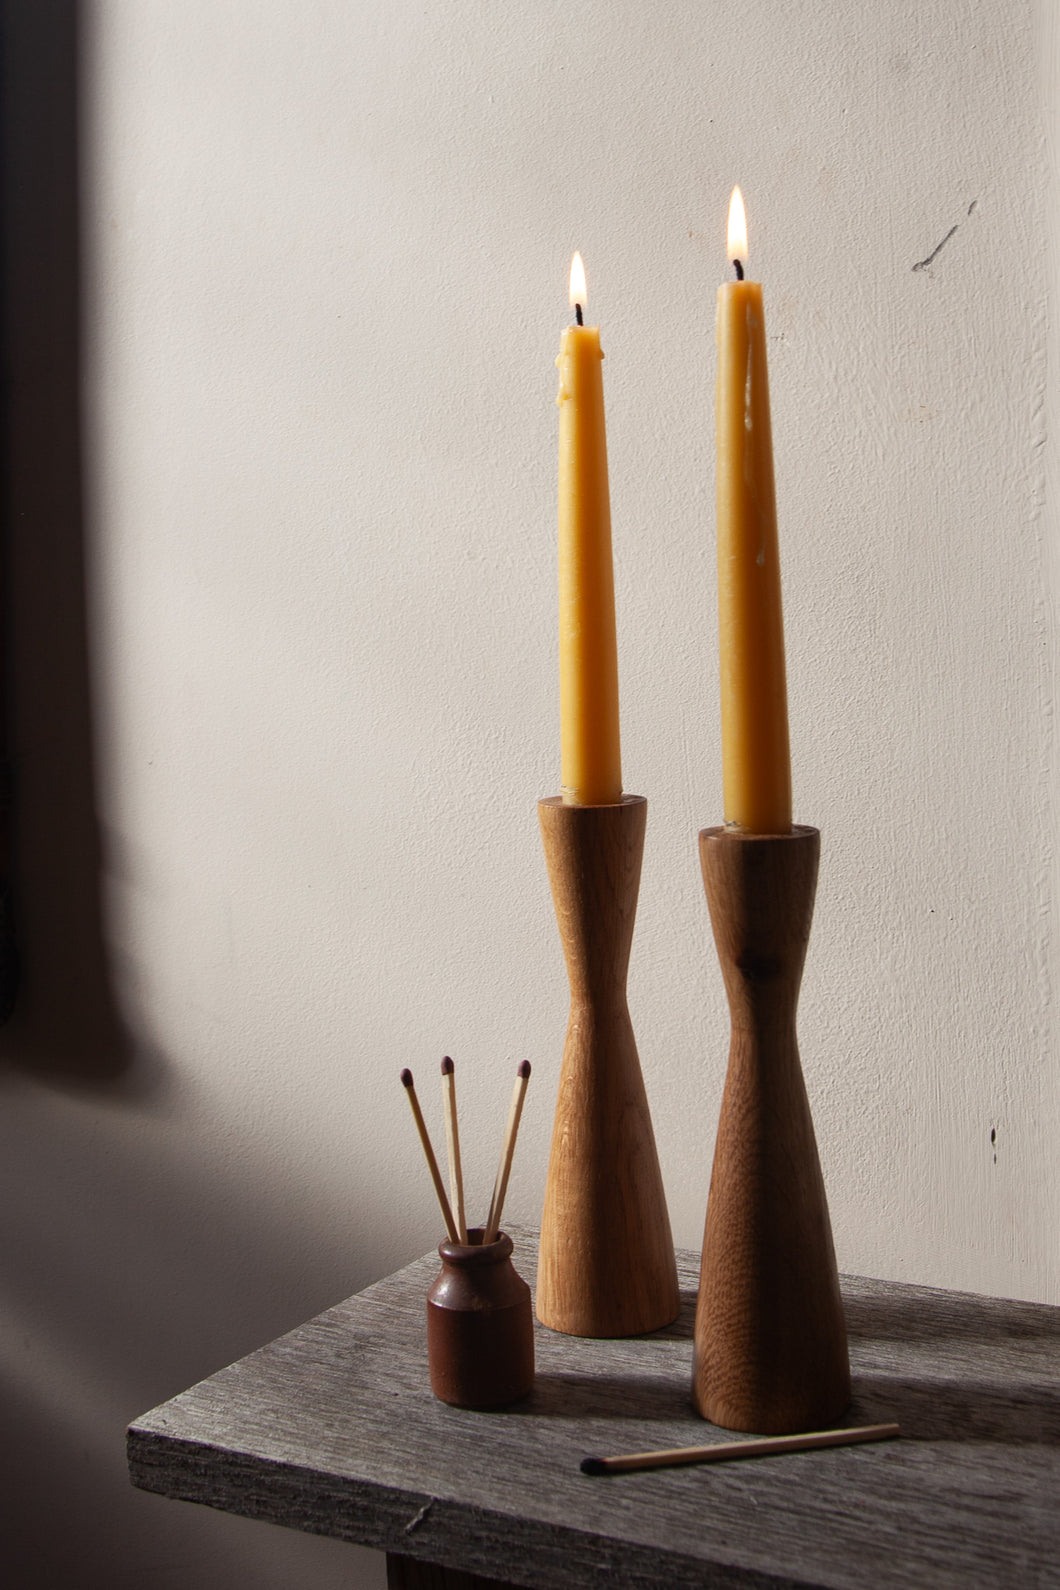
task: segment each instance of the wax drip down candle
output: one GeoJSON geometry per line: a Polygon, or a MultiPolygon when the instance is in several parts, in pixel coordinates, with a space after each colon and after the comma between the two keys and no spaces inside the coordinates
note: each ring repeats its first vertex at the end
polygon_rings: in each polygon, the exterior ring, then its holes
{"type": "Polygon", "coordinates": [[[577,322],[564,330],[557,364],[559,371],[559,639],[561,734],[561,795],[567,805],[615,804],[622,795],[614,586],[600,330],[583,324],[586,289],[581,256],[576,253],[571,265],[570,300],[577,322]]]}
{"type": "Polygon", "coordinates": [[[718,357],[716,399],[717,537],[724,815],[726,824],[755,834],[788,834],[793,824],[785,659],[765,327],[761,284],[743,279],[747,252],[746,217],[739,187],[733,190],[729,216],[728,254],[738,279],[719,286],[716,327],[718,357]]]}

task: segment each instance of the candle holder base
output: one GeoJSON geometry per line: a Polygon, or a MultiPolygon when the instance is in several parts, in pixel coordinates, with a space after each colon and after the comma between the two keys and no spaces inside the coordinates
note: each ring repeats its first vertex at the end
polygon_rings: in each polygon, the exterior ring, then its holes
{"type": "Polygon", "coordinates": [[[707,1209],[694,1337],[693,1402],[700,1415],[726,1428],[773,1435],[824,1427],[839,1419],[851,1400],[845,1326],[826,1197],[796,1040],[795,1014],[816,889],[820,835],[815,828],[795,827],[790,835],[766,836],[714,827],[699,835],[702,872],[731,1015],[731,1044],[707,1209]]]}
{"type": "Polygon", "coordinates": [[[539,801],[538,812],[554,904],[570,982],[571,1006],[559,1086],[542,1222],[536,1305],[540,1322],[560,1332],[590,1337],[628,1337],[662,1327],[678,1316],[680,1301],[672,1237],[645,1089],[626,999],[626,983],[643,852],[647,805],[644,797],[628,796],[608,806],[567,806],[557,797],[539,801]]]}

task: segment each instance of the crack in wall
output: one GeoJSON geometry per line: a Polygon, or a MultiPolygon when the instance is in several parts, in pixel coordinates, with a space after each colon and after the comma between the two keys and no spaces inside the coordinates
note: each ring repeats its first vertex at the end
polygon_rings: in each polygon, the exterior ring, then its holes
{"type": "Polygon", "coordinates": [[[911,269],[915,272],[922,271],[931,265],[934,260],[958,229],[958,223],[955,223],[932,252],[923,260],[914,264],[911,269]]]}

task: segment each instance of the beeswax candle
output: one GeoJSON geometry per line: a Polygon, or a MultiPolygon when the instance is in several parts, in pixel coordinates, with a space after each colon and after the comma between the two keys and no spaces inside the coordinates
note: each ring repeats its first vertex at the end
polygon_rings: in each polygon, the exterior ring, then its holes
{"type": "Polygon", "coordinates": [[[716,395],[717,535],[722,744],[725,822],[752,833],[779,834],[792,831],[792,801],[784,643],[765,330],[761,284],[742,279],[747,252],[746,226],[740,189],[731,198],[728,252],[740,279],[720,285],[717,303],[717,384],[716,395]]]}
{"type": "Polygon", "coordinates": [[[561,727],[561,795],[565,804],[590,805],[618,803],[622,793],[614,588],[601,352],[599,329],[582,324],[586,294],[580,254],[572,262],[570,296],[579,322],[563,331],[559,356],[559,643],[561,727]]]}

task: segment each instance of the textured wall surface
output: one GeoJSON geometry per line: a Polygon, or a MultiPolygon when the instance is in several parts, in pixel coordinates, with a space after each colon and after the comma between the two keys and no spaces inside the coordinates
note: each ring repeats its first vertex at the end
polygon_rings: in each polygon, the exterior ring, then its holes
{"type": "MultiPolygon", "coordinates": [[[[721,819],[713,515],[713,316],[730,186],[742,183],[767,311],[787,631],[796,819],[822,828],[822,871],[799,1029],[842,1269],[1060,1303],[1056,930],[1057,470],[1046,401],[1056,274],[1056,123],[1048,114],[1057,42],[1028,0],[682,4],[347,0],[94,0],[81,14],[81,441],[68,446],[80,483],[89,704],[81,769],[99,830],[98,929],[81,960],[40,905],[51,847],[41,814],[79,791],[52,774],[56,717],[24,706],[15,721],[24,833],[24,1002],[0,1040],[0,1201],[10,1257],[0,1289],[0,1364],[17,1416],[15,1582],[20,1586],[378,1585],[379,1559],[133,1494],[123,1480],[122,1430],[128,1418],[430,1246],[439,1222],[397,1074],[409,1063],[435,1122],[437,1060],[457,1058],[468,1187],[484,1211],[516,1061],[535,1065],[508,1212],[538,1217],[567,1002],[533,802],[558,788],[554,372],[571,252],[582,250],[605,349],[626,786],[651,802],[630,996],[677,1241],[700,1241],[728,1028],[698,870],[696,829],[721,819]]],[[[37,640],[72,654],[38,479],[41,524],[14,573],[39,604],[37,640]]]]}

